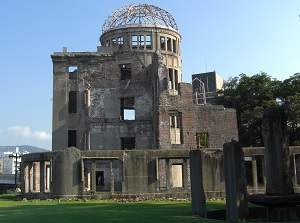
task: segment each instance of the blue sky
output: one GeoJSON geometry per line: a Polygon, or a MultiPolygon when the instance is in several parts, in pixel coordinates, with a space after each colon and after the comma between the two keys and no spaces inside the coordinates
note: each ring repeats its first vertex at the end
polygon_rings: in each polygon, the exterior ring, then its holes
{"type": "Polygon", "coordinates": [[[183,82],[191,82],[191,74],[216,70],[225,80],[243,73],[251,76],[262,71],[276,79],[283,80],[300,71],[300,21],[299,17],[300,9],[300,2],[296,0],[283,1],[279,0],[253,0],[249,1],[233,0],[224,1],[210,0],[196,0],[174,1],[159,0],[136,2],[125,0],[111,0],[107,1],[95,0],[42,0],[10,0],[0,2],[0,27],[1,31],[0,40],[1,45],[0,58],[1,91],[0,98],[1,103],[0,116],[0,145],[32,145],[51,150],[52,112],[52,64],[50,56],[53,52],[61,52],[63,47],[68,47],[68,51],[96,51],[103,23],[112,12],[123,6],[135,3],[147,3],[160,7],[172,14],[176,21],[182,38],[181,47],[181,52],[183,63],[183,82]]]}

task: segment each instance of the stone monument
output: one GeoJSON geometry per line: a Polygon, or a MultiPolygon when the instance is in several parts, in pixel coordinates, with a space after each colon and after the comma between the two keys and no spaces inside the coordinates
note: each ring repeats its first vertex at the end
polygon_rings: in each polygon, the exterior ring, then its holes
{"type": "Polygon", "coordinates": [[[266,194],[262,195],[254,195],[248,196],[248,201],[257,204],[267,207],[267,221],[280,222],[294,221],[297,219],[296,210],[296,205],[300,204],[300,196],[294,193],[292,180],[293,174],[293,166],[289,152],[289,148],[287,132],[287,120],[283,109],[275,107],[277,108],[269,108],[264,110],[263,115],[263,131],[265,148],[266,168],[266,194]]]}

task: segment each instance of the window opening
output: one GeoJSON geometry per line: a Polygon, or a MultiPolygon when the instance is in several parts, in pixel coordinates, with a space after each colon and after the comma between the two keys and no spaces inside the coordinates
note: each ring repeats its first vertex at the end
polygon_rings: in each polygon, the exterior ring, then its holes
{"type": "Polygon", "coordinates": [[[121,115],[120,113],[121,120],[135,120],[135,112],[134,101],[134,97],[127,97],[125,98],[121,98],[121,115]]]}
{"type": "Polygon", "coordinates": [[[131,79],[131,64],[122,64],[120,65],[121,73],[121,80],[127,80],[131,79]]]}
{"type": "Polygon", "coordinates": [[[68,133],[68,147],[72,147],[72,146],[76,147],[76,130],[69,130],[68,133]]]}
{"type": "MultiPolygon", "coordinates": [[[[104,171],[96,171],[96,187],[103,187],[104,185],[104,171]]],[[[96,189],[97,191],[97,188],[96,189]]]]}
{"type": "Polygon", "coordinates": [[[133,35],[132,38],[132,48],[135,49],[138,47],[138,36],[137,35],[133,35]]]}
{"type": "Polygon", "coordinates": [[[183,186],[183,171],[182,164],[173,164],[172,167],[172,187],[178,188],[182,188],[183,186]]]}
{"type": "Polygon", "coordinates": [[[175,54],[177,50],[176,45],[176,41],[177,40],[173,39],[173,51],[175,54]]]}
{"type": "Polygon", "coordinates": [[[77,66],[69,66],[68,72],[69,74],[69,79],[72,80],[77,80],[77,66]]]}
{"type": "Polygon", "coordinates": [[[76,113],[77,113],[77,91],[70,91],[69,94],[69,114],[76,113]]]}
{"type": "Polygon", "coordinates": [[[123,45],[124,43],[123,37],[118,37],[117,41],[118,45],[123,45]]]}
{"type": "Polygon", "coordinates": [[[160,46],[161,50],[166,50],[165,41],[165,37],[160,37],[160,46]]]}
{"type": "Polygon", "coordinates": [[[174,86],[175,90],[178,90],[178,72],[175,68],[174,71],[174,77],[175,81],[174,82],[174,86]]]}
{"type": "Polygon", "coordinates": [[[201,133],[196,133],[196,142],[197,148],[208,148],[208,134],[207,132],[203,132],[201,133]]]}
{"type": "Polygon", "coordinates": [[[250,157],[246,157],[250,160],[245,160],[245,164],[246,176],[246,184],[249,186],[253,186],[252,167],[252,158],[250,157]]]}
{"type": "Polygon", "coordinates": [[[110,46],[110,40],[107,40],[105,45],[108,46],[110,46]]]}
{"type": "Polygon", "coordinates": [[[144,49],[145,43],[145,37],[142,35],[140,35],[139,38],[139,49],[144,49]]]}
{"type": "Polygon", "coordinates": [[[171,43],[172,39],[169,37],[167,37],[167,51],[172,51],[172,46],[171,48],[172,42],[171,43]]]}
{"type": "Polygon", "coordinates": [[[116,44],[117,42],[117,40],[118,39],[114,38],[111,40],[112,44],[116,44]]]}
{"type": "Polygon", "coordinates": [[[146,35],[146,49],[151,49],[152,48],[151,37],[150,35],[146,35]]]}
{"type": "Polygon", "coordinates": [[[296,182],[298,186],[300,183],[300,154],[295,154],[294,158],[295,157],[296,174],[296,182]]]}
{"type": "Polygon", "coordinates": [[[181,117],[181,113],[176,110],[177,111],[171,111],[169,112],[170,118],[170,138],[171,144],[182,144],[183,142],[181,123],[182,119],[181,117]]]}
{"type": "Polygon", "coordinates": [[[174,84],[172,83],[174,82],[173,79],[173,70],[172,69],[168,69],[169,71],[169,88],[170,90],[173,89],[174,84]]]}
{"type": "Polygon", "coordinates": [[[121,144],[122,150],[131,150],[135,149],[135,137],[122,137],[121,140],[121,144]]]}
{"type": "Polygon", "coordinates": [[[46,166],[46,180],[45,184],[46,182],[45,186],[45,190],[48,191],[50,190],[50,186],[51,176],[51,171],[50,173],[51,169],[50,170],[51,167],[48,163],[46,166]]]}
{"type": "Polygon", "coordinates": [[[264,185],[264,171],[263,162],[264,156],[256,156],[257,173],[257,179],[258,185],[264,185]]]}
{"type": "Polygon", "coordinates": [[[178,71],[175,69],[168,69],[169,75],[169,90],[176,90],[174,91],[170,91],[171,94],[177,94],[178,90],[178,71]]]}

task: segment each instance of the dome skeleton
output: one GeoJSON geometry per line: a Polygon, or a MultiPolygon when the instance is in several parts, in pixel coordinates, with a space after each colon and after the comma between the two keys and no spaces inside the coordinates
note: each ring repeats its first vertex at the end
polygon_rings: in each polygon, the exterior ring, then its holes
{"type": "Polygon", "coordinates": [[[144,4],[132,4],[132,5],[121,7],[123,8],[118,9],[111,14],[106,20],[102,28],[103,33],[111,29],[118,28],[122,26],[147,25],[145,26],[160,26],[174,29],[178,32],[178,28],[175,19],[166,11],[158,7],[152,5],[144,4]]]}

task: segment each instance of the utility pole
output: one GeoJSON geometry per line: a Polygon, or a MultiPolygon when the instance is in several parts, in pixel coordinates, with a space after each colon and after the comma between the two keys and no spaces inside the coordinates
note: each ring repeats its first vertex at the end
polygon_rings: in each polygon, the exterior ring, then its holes
{"type": "Polygon", "coordinates": [[[17,173],[18,171],[17,168],[18,170],[17,165],[17,160],[20,156],[21,158],[21,155],[18,155],[17,151],[14,156],[14,154],[9,155],[9,158],[15,158],[15,185],[17,188],[17,173]]]}

